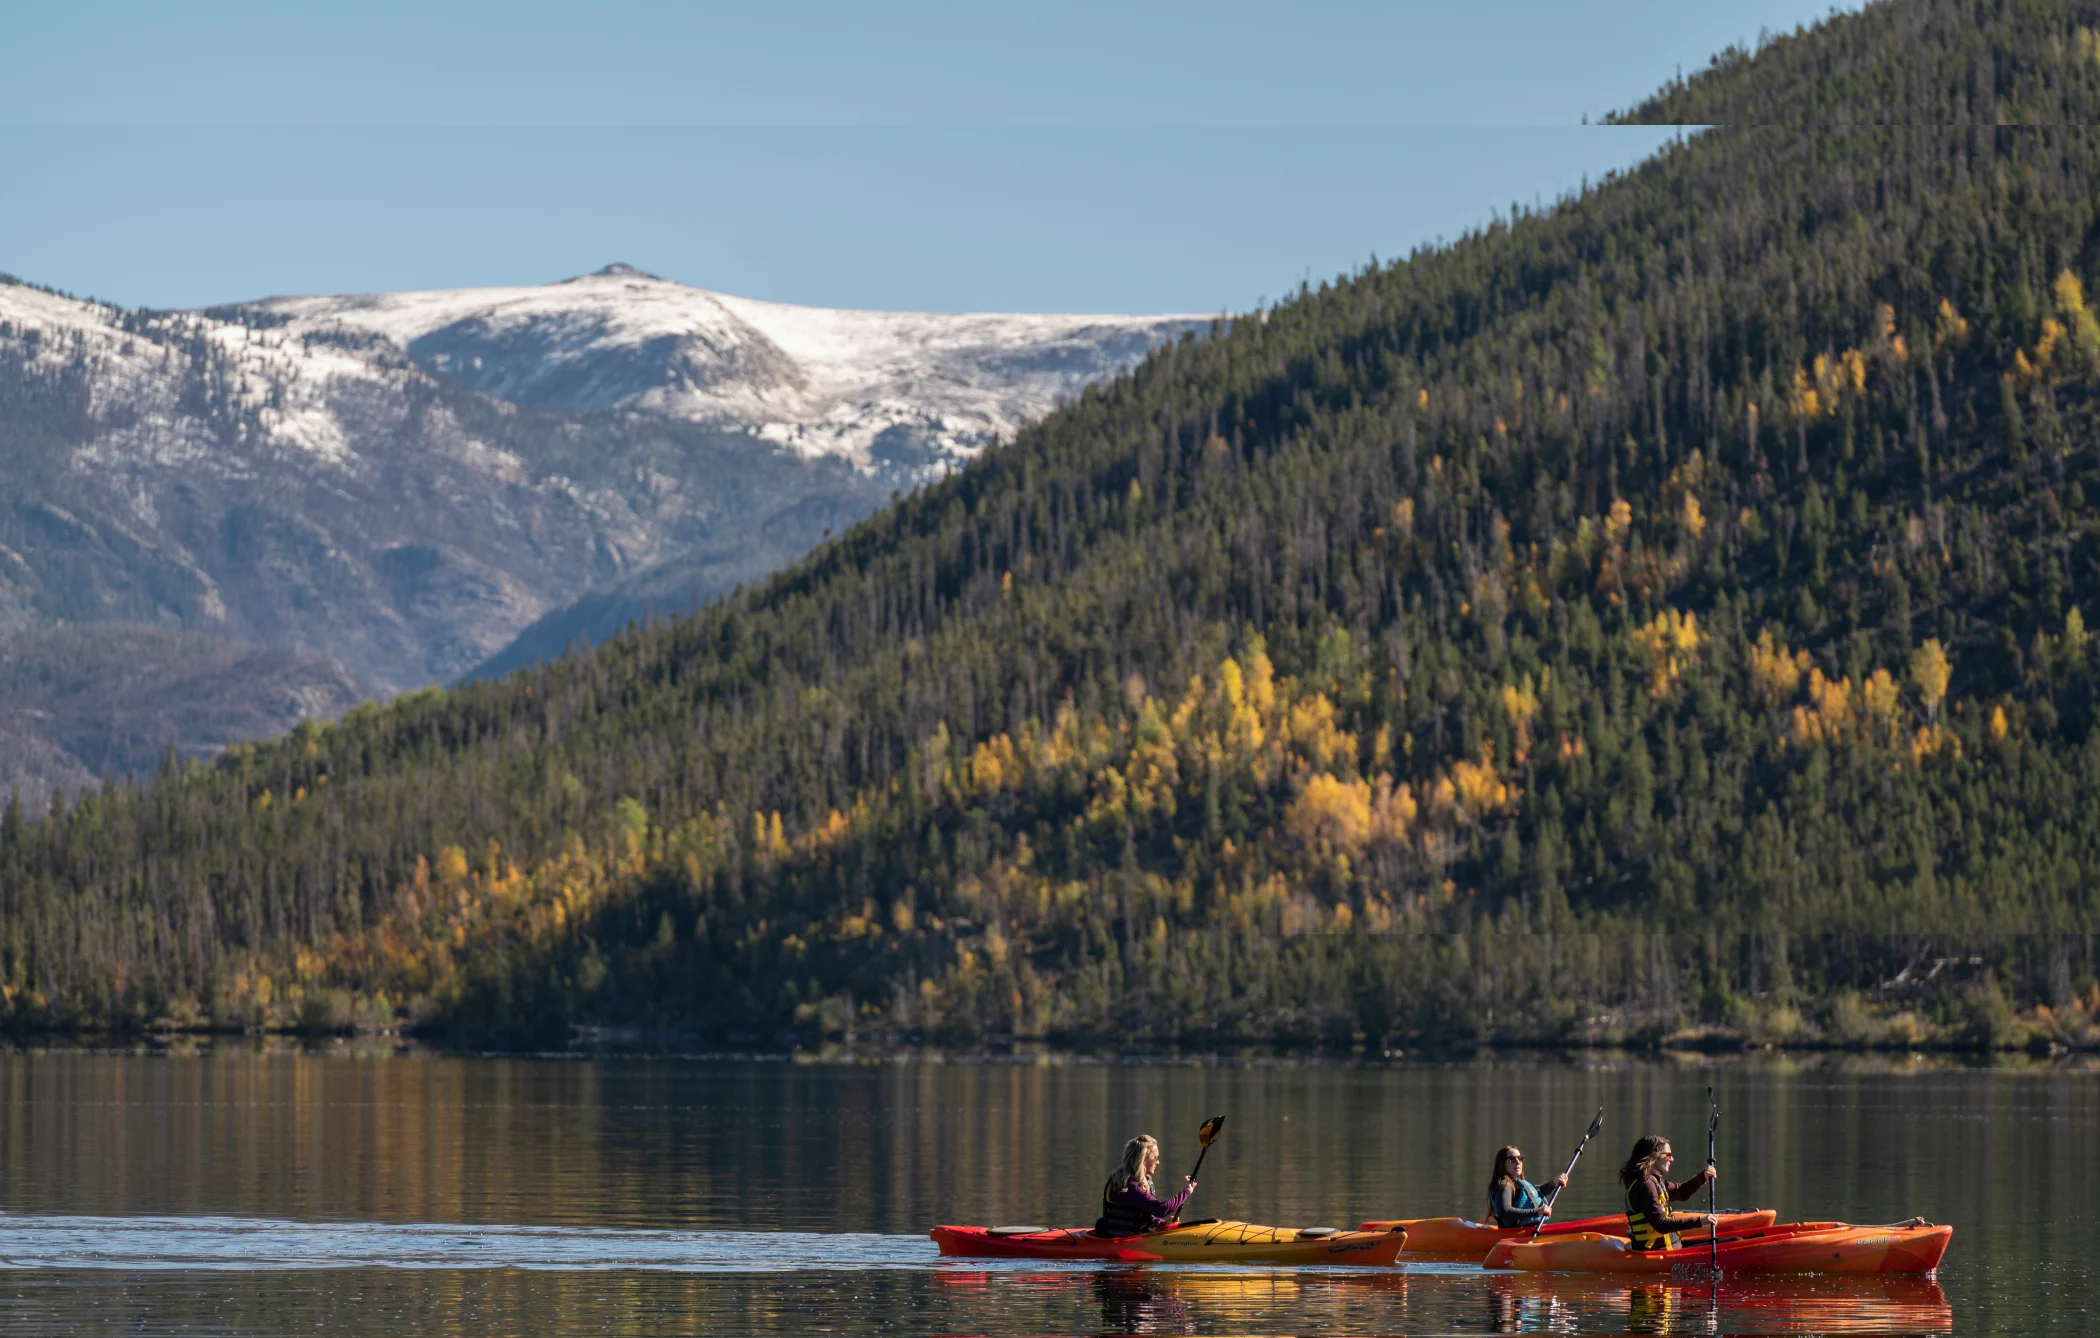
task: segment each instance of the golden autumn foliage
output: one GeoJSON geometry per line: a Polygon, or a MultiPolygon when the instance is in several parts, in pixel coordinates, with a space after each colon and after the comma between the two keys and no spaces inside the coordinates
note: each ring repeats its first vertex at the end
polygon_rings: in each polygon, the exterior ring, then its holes
{"type": "Polygon", "coordinates": [[[2052,284],[2052,296],[2055,309],[2064,322],[2070,350],[2077,364],[2088,369],[2100,364],[2100,322],[2088,306],[2081,280],[2070,269],[2064,269],[2052,284]]]}
{"type": "Polygon", "coordinates": [[[2050,289],[2051,314],[2042,317],[2031,358],[2026,350],[2015,348],[2006,378],[2013,390],[2023,390],[2060,377],[2100,372],[2100,319],[2089,306],[2082,282],[2076,274],[2067,268],[2058,274],[2050,289]]]}
{"type": "Polygon", "coordinates": [[[1811,658],[1805,650],[1791,653],[1783,643],[1776,642],[1769,627],[1749,649],[1748,656],[1753,681],[1760,697],[1767,706],[1778,706],[1793,698],[1809,668],[1811,658]]]}
{"type": "Polygon", "coordinates": [[[1886,668],[1876,668],[1858,683],[1848,676],[1827,679],[1819,669],[1810,669],[1804,652],[1789,658],[1783,645],[1775,646],[1768,635],[1750,649],[1753,676],[1767,702],[1776,704],[1791,696],[1806,669],[1808,703],[1792,708],[1786,738],[1800,744],[1825,743],[1907,750],[1913,764],[1940,753],[1961,756],[1960,739],[1938,719],[1952,668],[1937,639],[1929,639],[1912,653],[1907,677],[1925,711],[1926,723],[1913,729],[1903,698],[1902,684],[1886,668]]]}
{"type": "Polygon", "coordinates": [[[1936,722],[1940,704],[1944,699],[1952,671],[1952,666],[1937,637],[1927,640],[1912,653],[1909,669],[1911,682],[1918,691],[1927,712],[1928,720],[1936,722]]]}
{"type": "Polygon", "coordinates": [[[1792,738],[1804,743],[1841,740],[1854,722],[1854,684],[1848,676],[1828,680],[1819,669],[1811,669],[1808,681],[1809,705],[1794,707],[1791,719],[1792,738]]]}
{"type": "Polygon", "coordinates": [[[1519,682],[1503,685],[1498,695],[1499,704],[1510,720],[1515,737],[1515,760],[1521,767],[1528,759],[1532,743],[1531,726],[1541,710],[1537,689],[1545,682],[1545,674],[1543,670],[1537,681],[1528,673],[1519,682]]]}
{"type": "Polygon", "coordinates": [[[1897,740],[1903,720],[1899,686],[1886,669],[1876,669],[1861,683],[1848,677],[1826,678],[1819,669],[1811,669],[1808,684],[1809,705],[1795,707],[1791,719],[1791,736],[1800,743],[1864,741],[1888,744],[1897,740]]]}
{"type": "Polygon", "coordinates": [[[1889,742],[1893,740],[1900,726],[1902,711],[1899,685],[1885,668],[1876,668],[1861,685],[1860,700],[1864,722],[1878,742],[1889,742]]]}
{"type": "Polygon", "coordinates": [[[1969,323],[1959,312],[1951,300],[1942,298],[1935,316],[1935,349],[1941,351],[1966,345],[1970,332],[1969,323]]]}
{"type": "Polygon", "coordinates": [[[1693,612],[1664,609],[1633,632],[1634,643],[1645,659],[1649,670],[1649,686],[1652,695],[1659,698],[1667,694],[1671,687],[1687,668],[1696,661],[1704,639],[1697,627],[1696,616],[1693,612]]]}
{"type": "Polygon", "coordinates": [[[1958,737],[1944,725],[1936,723],[1918,729],[1913,736],[1910,745],[1911,758],[1914,765],[1920,764],[1927,758],[1946,752],[1955,757],[1960,757],[1962,749],[1958,737]]]}
{"type": "Polygon", "coordinates": [[[1284,814],[1284,830],[1311,850],[1329,846],[1342,851],[1359,851],[1372,836],[1371,787],[1365,782],[1322,774],[1311,777],[1284,814]]]}
{"type": "Polygon", "coordinates": [[[1448,774],[1438,781],[1433,791],[1433,811],[1451,813],[1466,821],[1476,822],[1509,809],[1520,796],[1517,790],[1498,776],[1491,748],[1486,748],[1479,763],[1461,759],[1453,763],[1448,774]]]}
{"type": "Polygon", "coordinates": [[[1614,545],[1622,544],[1631,530],[1632,522],[1632,510],[1629,502],[1622,498],[1612,501],[1605,525],[1605,536],[1607,543],[1614,545]]]}

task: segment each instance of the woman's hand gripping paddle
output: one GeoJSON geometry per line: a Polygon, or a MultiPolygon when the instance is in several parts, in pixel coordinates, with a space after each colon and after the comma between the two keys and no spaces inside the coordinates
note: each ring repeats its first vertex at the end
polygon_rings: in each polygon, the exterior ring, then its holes
{"type": "MultiPolygon", "coordinates": [[[[1545,1207],[1550,1210],[1574,1169],[1587,1144],[1601,1131],[1604,1123],[1604,1110],[1600,1107],[1562,1173],[1561,1181],[1548,1195],[1545,1201],[1545,1207]]],[[[1543,1215],[1532,1229],[1530,1239],[1536,1239],[1548,1219],[1543,1215]]]]}
{"type": "MultiPolygon", "coordinates": [[[[1209,1118],[1200,1126],[1198,1135],[1200,1147],[1198,1159],[1187,1178],[1192,1184],[1211,1145],[1220,1137],[1225,1120],[1222,1115],[1209,1118]]],[[[1180,1215],[1176,1213],[1177,1223],[1180,1215]]]]}
{"type": "MultiPolygon", "coordinates": [[[[1709,1175],[1709,1221],[1710,1265],[1716,1278],[1719,1276],[1718,1253],[1719,1226],[1717,1205],[1717,1180],[1709,1175]]],[[[1719,1117],[1719,1112],[1713,1089],[1710,1085],[1708,1091],[1710,1109],[1708,1166],[1711,1170],[1715,1165],[1715,1138],[1719,1117]]]]}

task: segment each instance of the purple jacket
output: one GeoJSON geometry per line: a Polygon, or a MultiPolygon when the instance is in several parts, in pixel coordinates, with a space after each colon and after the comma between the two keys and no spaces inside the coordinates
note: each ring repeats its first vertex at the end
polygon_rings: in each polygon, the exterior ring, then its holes
{"type": "Polygon", "coordinates": [[[1112,1237],[1132,1236],[1156,1230],[1170,1223],[1195,1190],[1189,1185],[1171,1199],[1161,1200],[1134,1182],[1117,1189],[1112,1179],[1104,1187],[1102,1214],[1095,1224],[1095,1234],[1112,1237]]]}

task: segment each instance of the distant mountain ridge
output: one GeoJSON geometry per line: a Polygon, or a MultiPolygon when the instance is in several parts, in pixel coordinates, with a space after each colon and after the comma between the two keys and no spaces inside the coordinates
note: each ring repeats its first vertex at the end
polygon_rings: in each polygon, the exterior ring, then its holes
{"type": "MultiPolygon", "coordinates": [[[[0,466],[10,484],[0,503],[0,639],[62,624],[143,624],[331,660],[367,695],[453,680],[505,650],[519,633],[592,591],[663,562],[701,553],[702,576],[664,578],[684,602],[774,568],[882,503],[1200,323],[1185,318],[946,315],[822,311],[725,297],[616,266],[546,287],[275,299],[195,311],[133,311],[0,278],[0,466]]],[[[81,774],[60,758],[27,779],[81,774]]],[[[169,722],[175,741],[211,739],[169,722]]],[[[114,665],[111,684],[137,683],[114,665]]]]}
{"type": "Polygon", "coordinates": [[[745,432],[809,456],[841,456],[864,468],[929,478],[1108,375],[1125,369],[1159,343],[1205,324],[1196,317],[944,314],[806,308],[712,293],[617,263],[587,275],[540,287],[439,290],[360,296],[275,298],[219,310],[233,318],[281,318],[294,333],[340,327],[384,336],[433,373],[514,404],[569,410],[633,409],[745,432]]]}

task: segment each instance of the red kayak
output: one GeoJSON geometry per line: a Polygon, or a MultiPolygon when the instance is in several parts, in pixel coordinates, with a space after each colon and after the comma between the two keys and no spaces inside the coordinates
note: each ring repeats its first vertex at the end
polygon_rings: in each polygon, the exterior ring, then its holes
{"type": "Polygon", "coordinates": [[[1688,1240],[1681,1248],[1638,1251],[1626,1239],[1590,1233],[1531,1241],[1505,1241],[1491,1249],[1482,1265],[1487,1268],[1594,1273],[1668,1274],[1680,1269],[1704,1269],[1717,1262],[1724,1275],[1746,1273],[1930,1273],[1937,1268],[1951,1239],[1952,1226],[1856,1226],[1832,1221],[1778,1225],[1722,1235],[1717,1247],[1688,1240]]]}

